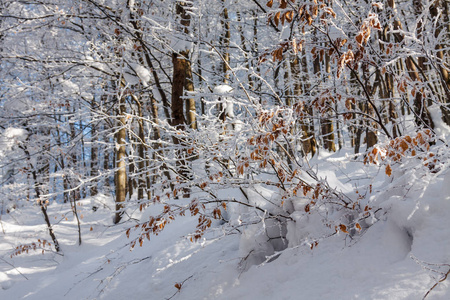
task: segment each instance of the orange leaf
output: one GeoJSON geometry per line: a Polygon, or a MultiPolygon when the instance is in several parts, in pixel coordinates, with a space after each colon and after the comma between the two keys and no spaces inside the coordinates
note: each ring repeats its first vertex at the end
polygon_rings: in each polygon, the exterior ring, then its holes
{"type": "Polygon", "coordinates": [[[345,225],[341,224],[339,226],[340,231],[341,231],[348,234],[347,227],[345,225]]]}
{"type": "Polygon", "coordinates": [[[390,177],[392,173],[392,171],[391,166],[389,164],[386,166],[385,173],[390,177]]]}
{"type": "Polygon", "coordinates": [[[280,25],[279,24],[279,21],[281,12],[277,12],[274,17],[274,21],[276,26],[280,25]]]}
{"type": "Polygon", "coordinates": [[[244,166],[243,165],[239,165],[238,164],[237,169],[239,175],[243,175],[244,173],[244,166]]]}
{"type": "Polygon", "coordinates": [[[400,147],[403,151],[404,152],[409,148],[407,143],[404,139],[400,141],[400,147]]]}
{"type": "Polygon", "coordinates": [[[288,23],[292,22],[294,14],[294,11],[287,11],[285,15],[286,21],[290,22],[288,23]]]}
{"type": "Polygon", "coordinates": [[[406,92],[405,87],[405,83],[403,82],[401,82],[398,87],[401,92],[405,93],[406,92]]]}
{"type": "Polygon", "coordinates": [[[357,44],[362,44],[363,36],[361,33],[357,36],[356,37],[356,41],[359,43],[357,44]]]}
{"type": "Polygon", "coordinates": [[[313,5],[315,6],[312,6],[311,13],[313,18],[316,18],[318,14],[319,7],[317,5],[313,5]]]}
{"type": "Polygon", "coordinates": [[[311,26],[313,22],[313,19],[309,13],[305,12],[306,14],[306,18],[309,26],[311,26]]]}
{"type": "Polygon", "coordinates": [[[332,15],[333,18],[336,18],[336,13],[329,7],[328,7],[325,9],[326,13],[327,13],[331,15],[332,15]]]}
{"type": "Polygon", "coordinates": [[[273,0],[269,0],[271,1],[268,1],[266,5],[270,8],[273,6],[273,0]]]}

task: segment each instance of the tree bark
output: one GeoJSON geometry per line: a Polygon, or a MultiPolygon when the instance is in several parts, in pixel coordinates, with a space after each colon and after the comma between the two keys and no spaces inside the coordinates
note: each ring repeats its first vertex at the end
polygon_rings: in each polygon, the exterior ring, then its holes
{"type": "MultiPolygon", "coordinates": [[[[93,121],[92,123],[91,121],[91,143],[90,172],[90,176],[93,178],[97,176],[98,176],[98,144],[96,143],[97,135],[97,130],[96,126],[93,121]]],[[[97,179],[92,179],[90,190],[90,196],[95,196],[98,194],[97,179]]],[[[91,108],[93,112],[95,109],[95,98],[92,98],[91,103],[91,108]]]]}
{"type": "MultiPolygon", "coordinates": [[[[189,59],[189,49],[185,49],[178,52],[174,52],[172,55],[173,73],[172,88],[172,101],[171,105],[172,115],[171,125],[178,130],[185,130],[186,122],[191,128],[195,128],[195,104],[193,99],[188,100],[189,104],[188,105],[189,109],[187,112],[188,120],[185,119],[183,111],[184,101],[183,97],[186,87],[192,87],[187,82],[190,78],[192,83],[191,66],[189,59]]],[[[187,161],[187,145],[174,134],[172,138],[176,147],[177,165],[177,171],[181,178],[181,180],[188,180],[190,177],[190,173],[187,161]]],[[[190,16],[186,11],[187,3],[179,1],[176,5],[176,13],[180,20],[180,30],[185,34],[189,34],[190,16]]],[[[183,197],[190,197],[190,191],[186,187],[183,192],[183,197]]]]}
{"type": "Polygon", "coordinates": [[[119,223],[122,217],[124,207],[124,203],[126,199],[127,185],[126,162],[126,126],[126,119],[125,114],[126,110],[124,97],[120,97],[119,102],[118,115],[119,119],[118,124],[120,127],[116,135],[116,143],[117,147],[116,156],[116,166],[115,181],[116,197],[115,201],[116,205],[116,211],[114,219],[114,224],[119,223]]]}

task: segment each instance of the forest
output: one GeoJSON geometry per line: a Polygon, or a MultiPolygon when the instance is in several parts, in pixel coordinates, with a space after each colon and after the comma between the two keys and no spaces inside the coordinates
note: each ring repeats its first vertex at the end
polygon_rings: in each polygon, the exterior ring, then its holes
{"type": "Polygon", "coordinates": [[[449,0],[243,0],[122,0],[2,0],[0,4],[0,235],[0,298],[10,299],[58,299],[63,296],[74,299],[235,299],[445,299],[449,296],[450,234],[450,152],[447,140],[450,133],[450,6],[449,0]],[[360,288],[358,278],[375,283],[360,288]],[[129,276],[144,277],[139,287],[129,276]],[[77,290],[93,278],[97,279],[81,291],[77,290]],[[285,278],[277,284],[271,274],[285,278]],[[215,279],[208,272],[222,273],[215,279]],[[318,281],[329,282],[325,289],[318,281]]]}

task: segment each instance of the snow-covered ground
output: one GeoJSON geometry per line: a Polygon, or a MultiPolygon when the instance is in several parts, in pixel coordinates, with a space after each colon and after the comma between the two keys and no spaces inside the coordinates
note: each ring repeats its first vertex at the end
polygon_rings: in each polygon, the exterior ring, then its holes
{"type": "MultiPolygon", "coordinates": [[[[180,217],[166,227],[162,233],[130,251],[130,241],[125,234],[126,229],[135,225],[136,220],[160,209],[152,205],[143,212],[131,212],[120,225],[112,225],[113,198],[104,196],[82,200],[77,208],[82,218],[82,246],[78,245],[78,235],[76,223],[69,207],[51,203],[48,210],[64,254],[38,250],[11,257],[16,246],[45,238],[50,240],[39,209],[32,206],[17,209],[1,216],[0,249],[0,299],[215,299],[422,299],[429,289],[450,270],[450,176],[448,154],[441,155],[439,165],[431,172],[421,163],[414,164],[410,161],[393,167],[393,173],[389,178],[382,167],[372,165],[366,166],[350,157],[337,153],[332,155],[324,155],[310,163],[328,164],[327,171],[318,174],[327,178],[329,184],[353,197],[358,186],[371,184],[372,192],[367,198],[372,207],[380,208],[379,213],[371,215],[370,227],[351,236],[342,232],[322,239],[314,249],[294,238],[302,236],[299,231],[314,231],[314,226],[321,226],[312,217],[309,221],[288,226],[289,247],[265,262],[255,265],[251,258],[258,245],[258,235],[252,226],[230,233],[217,222],[200,242],[193,243],[186,237],[196,229],[196,217],[180,217]]],[[[443,280],[428,294],[427,299],[450,299],[449,280],[443,280]]]]}

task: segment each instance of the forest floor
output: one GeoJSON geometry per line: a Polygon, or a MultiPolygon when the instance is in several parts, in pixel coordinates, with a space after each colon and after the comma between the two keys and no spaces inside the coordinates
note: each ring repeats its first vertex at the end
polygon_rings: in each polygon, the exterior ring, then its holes
{"type": "Polygon", "coordinates": [[[53,203],[47,208],[62,250],[62,254],[37,246],[37,250],[14,255],[17,246],[50,239],[38,207],[33,205],[19,208],[1,216],[0,233],[0,299],[10,300],[19,299],[214,299],[421,299],[432,289],[426,299],[450,299],[450,278],[431,288],[450,272],[450,172],[446,161],[433,173],[422,172],[423,168],[396,171],[389,177],[379,167],[371,167],[370,171],[344,154],[322,155],[315,162],[331,165],[323,175],[330,184],[350,195],[356,184],[353,180],[363,177],[373,185],[372,201],[385,212],[377,216],[373,225],[363,232],[352,237],[341,232],[323,240],[313,249],[300,245],[289,247],[272,260],[254,266],[248,258],[249,241],[252,237],[252,231],[228,232],[217,222],[200,241],[192,243],[187,236],[195,230],[197,217],[180,217],[166,227],[162,233],[130,251],[130,239],[126,237],[125,230],[136,225],[136,221],[160,210],[157,205],[148,207],[144,212],[130,211],[121,224],[112,226],[113,198],[102,195],[80,201],[77,207],[81,220],[82,245],[78,245],[77,223],[68,205],[53,203]]]}

